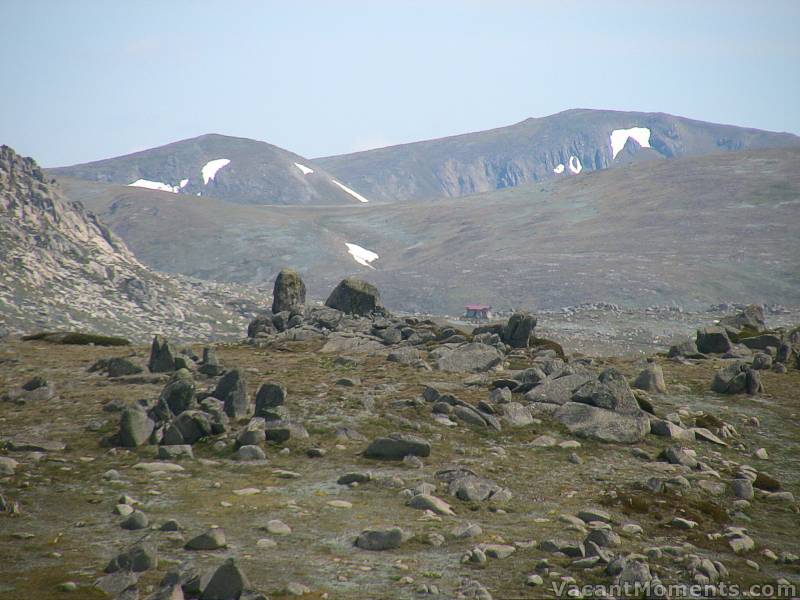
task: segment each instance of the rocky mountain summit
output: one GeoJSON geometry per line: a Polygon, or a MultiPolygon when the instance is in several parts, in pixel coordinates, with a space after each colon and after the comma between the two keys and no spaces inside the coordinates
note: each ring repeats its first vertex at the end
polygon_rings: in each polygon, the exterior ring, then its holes
{"type": "Polygon", "coordinates": [[[192,196],[211,196],[238,204],[301,205],[356,205],[369,200],[337,180],[322,167],[314,164],[308,159],[268,143],[216,134],[208,134],[127,155],[73,166],[52,169],[52,174],[99,182],[119,184],[192,196]]]}
{"type": "Polygon", "coordinates": [[[536,182],[569,178],[586,172],[656,160],[705,155],[750,149],[800,147],[800,138],[793,135],[704,122],[661,113],[580,109],[574,109],[541,118],[532,118],[501,128],[317,159],[313,163],[324,168],[372,199],[390,201],[455,197],[513,187],[536,182]]]}
{"type": "Polygon", "coordinates": [[[7,145],[0,148],[0,314],[8,330],[30,333],[34,329],[80,329],[109,332],[141,341],[156,332],[163,332],[180,339],[217,338],[228,336],[241,329],[257,296],[244,286],[236,290],[228,286],[157,273],[143,266],[115,234],[79,203],[70,202],[59,188],[32,159],[20,157],[7,145]]]}
{"type": "Polygon", "coordinates": [[[8,367],[0,380],[0,408],[5,430],[0,442],[0,520],[10,535],[0,537],[4,577],[0,596],[58,598],[75,591],[80,598],[250,600],[287,596],[341,598],[543,598],[598,585],[651,587],[700,585],[708,598],[735,586],[768,585],[795,593],[800,577],[796,543],[800,474],[792,457],[800,450],[795,399],[800,377],[800,328],[771,328],[760,306],[752,306],[701,329],[669,351],[638,360],[582,356],[541,335],[538,316],[521,312],[504,321],[463,330],[390,313],[375,287],[354,278],[341,281],[324,306],[307,304],[303,279],[287,268],[275,280],[273,307],[250,322],[247,339],[237,343],[183,346],[157,335],[150,345],[114,350],[90,346],[51,347],[38,340],[0,342],[0,360],[8,367]],[[719,390],[716,381],[731,370],[757,378],[759,386],[719,390]],[[35,417],[45,409],[58,416],[44,423],[35,417]]]}

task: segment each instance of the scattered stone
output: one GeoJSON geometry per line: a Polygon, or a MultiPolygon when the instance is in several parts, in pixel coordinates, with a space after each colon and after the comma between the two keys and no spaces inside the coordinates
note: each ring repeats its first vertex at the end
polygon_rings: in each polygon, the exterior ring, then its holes
{"type": "Polygon", "coordinates": [[[409,507],[422,510],[430,510],[437,514],[450,516],[455,514],[448,503],[434,496],[427,494],[417,494],[411,498],[407,504],[409,507]]]}
{"type": "Polygon", "coordinates": [[[405,456],[410,455],[419,456],[424,458],[430,456],[431,447],[429,442],[419,437],[407,434],[396,433],[386,437],[377,438],[369,445],[364,454],[368,458],[391,460],[402,460],[405,456]]]}
{"type": "Polygon", "coordinates": [[[213,571],[207,573],[201,578],[200,585],[200,600],[228,600],[241,598],[243,592],[249,585],[248,579],[235,562],[235,558],[227,558],[223,564],[213,571]]]}
{"type": "Polygon", "coordinates": [[[185,544],[184,548],[188,550],[206,550],[208,551],[221,549],[226,547],[226,539],[224,530],[221,528],[212,528],[207,531],[191,539],[185,544]]]}
{"type": "Polygon", "coordinates": [[[662,369],[657,363],[650,362],[645,369],[641,371],[633,383],[633,387],[652,393],[666,394],[667,390],[662,369]]]}
{"type": "Polygon", "coordinates": [[[235,453],[234,458],[241,461],[252,461],[265,460],[266,456],[263,450],[259,446],[253,445],[246,445],[239,448],[235,453]]]}
{"type": "Polygon", "coordinates": [[[282,536],[290,535],[292,531],[290,526],[279,520],[271,520],[264,526],[264,530],[273,535],[277,535],[282,536]]]}
{"type": "Polygon", "coordinates": [[[183,444],[184,445],[163,446],[159,446],[158,454],[158,458],[164,460],[175,460],[185,458],[193,459],[194,457],[193,451],[191,445],[183,444]]]}
{"type": "Polygon", "coordinates": [[[355,545],[363,550],[379,551],[399,548],[408,535],[400,528],[396,527],[385,529],[368,529],[363,531],[356,539],[355,545]]]}
{"type": "Polygon", "coordinates": [[[120,526],[124,529],[133,531],[147,528],[149,525],[149,520],[146,514],[135,509],[127,518],[123,520],[120,526]]]}
{"type": "Polygon", "coordinates": [[[158,565],[158,555],[156,546],[152,543],[142,542],[134,545],[126,551],[119,554],[109,562],[105,569],[105,573],[113,573],[118,571],[135,572],[141,572],[156,568],[158,565]]]}

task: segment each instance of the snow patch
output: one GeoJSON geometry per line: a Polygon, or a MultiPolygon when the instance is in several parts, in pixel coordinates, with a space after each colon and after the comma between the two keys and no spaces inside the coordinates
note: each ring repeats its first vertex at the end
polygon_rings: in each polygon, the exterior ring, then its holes
{"type": "Polygon", "coordinates": [[[552,171],[556,174],[561,174],[564,172],[565,168],[564,164],[559,163],[552,171]]]}
{"type": "Polygon", "coordinates": [[[353,190],[349,188],[343,184],[333,179],[330,180],[344,191],[363,203],[367,203],[369,199],[367,199],[353,190]]]}
{"type": "Polygon", "coordinates": [[[182,179],[180,182],[179,188],[185,188],[189,181],[188,177],[187,179],[182,179]]]}
{"type": "Polygon", "coordinates": [[[306,175],[314,173],[313,169],[299,163],[295,162],[294,165],[301,171],[303,175],[306,175]]]}
{"type": "Polygon", "coordinates": [[[129,186],[138,187],[169,192],[178,193],[179,187],[177,186],[172,186],[161,182],[144,179],[139,179],[134,182],[127,185],[129,186]]]}
{"type": "Polygon", "coordinates": [[[577,174],[581,172],[583,167],[578,157],[574,156],[570,156],[569,163],[569,169],[572,173],[577,174]]]}
{"type": "Polygon", "coordinates": [[[612,149],[612,159],[616,158],[618,154],[624,147],[628,139],[633,138],[642,148],[650,148],[650,138],[651,132],[649,128],[639,127],[635,127],[627,129],[621,129],[613,130],[610,135],[610,141],[612,149]]]}
{"type": "Polygon", "coordinates": [[[202,176],[204,181],[204,185],[207,185],[209,181],[213,180],[219,170],[231,163],[230,159],[216,159],[208,162],[205,165],[201,170],[202,176]]]}
{"type": "Polygon", "coordinates": [[[345,243],[349,253],[350,253],[356,262],[364,266],[374,269],[370,263],[378,259],[379,255],[358,245],[351,243],[345,243]]]}

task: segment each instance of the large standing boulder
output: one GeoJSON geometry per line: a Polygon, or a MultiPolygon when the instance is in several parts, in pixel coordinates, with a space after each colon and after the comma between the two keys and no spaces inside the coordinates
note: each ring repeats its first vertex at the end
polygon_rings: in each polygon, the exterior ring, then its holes
{"type": "Polygon", "coordinates": [[[712,390],[719,393],[728,394],[732,394],[747,393],[752,395],[765,391],[758,372],[745,363],[738,362],[729,365],[717,371],[712,382],[712,390]]]}
{"type": "Polygon", "coordinates": [[[225,374],[219,381],[212,396],[223,401],[225,413],[231,418],[239,418],[247,415],[249,410],[249,405],[246,388],[246,382],[243,375],[239,369],[232,369],[225,374]]]}
{"type": "Polygon", "coordinates": [[[177,353],[168,340],[157,334],[152,341],[151,350],[148,366],[149,370],[154,373],[163,372],[170,372],[175,370],[175,357],[177,353]]]}
{"type": "Polygon", "coordinates": [[[480,343],[469,343],[452,348],[445,345],[431,352],[431,356],[436,362],[436,366],[439,370],[453,372],[481,372],[486,371],[502,363],[503,356],[495,347],[480,343]]]}
{"type": "Polygon", "coordinates": [[[721,327],[708,327],[697,330],[696,344],[698,351],[705,354],[709,353],[722,354],[729,352],[733,346],[726,330],[721,327]]]}
{"type": "Polygon", "coordinates": [[[292,269],[285,268],[280,271],[275,281],[273,293],[272,313],[277,314],[286,311],[293,313],[302,313],[306,300],[306,286],[298,273],[292,269]]]}
{"type": "Polygon", "coordinates": [[[525,348],[529,347],[534,336],[534,332],[537,322],[537,318],[533,315],[527,312],[514,313],[505,326],[502,331],[501,338],[504,343],[514,348],[525,348]]]}
{"type": "Polygon", "coordinates": [[[347,278],[339,283],[326,300],[325,305],[345,313],[366,316],[382,310],[382,305],[379,291],[375,286],[357,278],[347,278]]]}
{"type": "Polygon", "coordinates": [[[147,442],[154,429],[155,425],[154,421],[150,418],[143,408],[137,405],[123,410],[121,415],[119,433],[119,439],[121,446],[128,447],[137,447],[147,442]]]}

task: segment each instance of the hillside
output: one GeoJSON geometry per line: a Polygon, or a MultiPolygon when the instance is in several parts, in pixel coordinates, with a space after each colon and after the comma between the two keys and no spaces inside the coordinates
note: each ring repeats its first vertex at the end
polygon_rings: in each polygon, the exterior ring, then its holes
{"type": "Polygon", "coordinates": [[[129,185],[195,196],[214,196],[231,202],[245,204],[358,204],[362,202],[353,190],[346,189],[320,167],[311,168],[309,160],[273,145],[253,140],[213,134],[209,134],[120,157],[50,170],[53,174],[100,182],[129,185]]]}
{"type": "Polygon", "coordinates": [[[9,146],[1,146],[0,152],[0,323],[8,329],[25,333],[45,329],[86,330],[118,335],[141,341],[160,331],[182,339],[194,338],[217,339],[237,334],[252,311],[257,296],[246,288],[235,290],[229,286],[154,273],[139,262],[120,239],[80,204],[69,201],[58,186],[51,183],[32,159],[19,157],[9,146]]]}
{"type": "Polygon", "coordinates": [[[311,297],[322,298],[344,275],[359,274],[380,285],[387,306],[397,310],[459,314],[467,302],[486,302],[498,308],[554,308],[586,302],[612,302],[624,305],[676,304],[689,307],[721,302],[800,303],[800,244],[795,225],[800,219],[800,149],[772,149],[639,162],[581,176],[439,202],[413,202],[353,207],[271,207],[235,206],[210,198],[201,198],[123,187],[93,186],[67,179],[61,181],[71,195],[82,200],[118,233],[142,261],[157,269],[220,281],[262,284],[271,280],[282,267],[292,264],[304,274],[311,297]],[[379,256],[358,262],[348,243],[379,256]]]}
{"type": "Polygon", "coordinates": [[[541,118],[531,118],[513,125],[496,129],[336,156],[315,159],[312,163],[327,170],[371,199],[387,201],[430,198],[455,197],[552,179],[560,179],[629,162],[704,155],[722,152],[775,147],[800,146],[800,138],[793,135],[704,122],[665,114],[600,110],[576,109],[541,118]]]}

